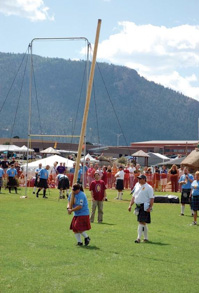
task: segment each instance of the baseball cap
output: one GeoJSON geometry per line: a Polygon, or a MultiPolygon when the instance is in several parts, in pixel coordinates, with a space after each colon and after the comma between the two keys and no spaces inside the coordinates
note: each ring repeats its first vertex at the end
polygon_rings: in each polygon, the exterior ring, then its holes
{"type": "Polygon", "coordinates": [[[142,175],[137,176],[138,179],[142,179],[146,180],[146,176],[142,174],[142,175]]]}

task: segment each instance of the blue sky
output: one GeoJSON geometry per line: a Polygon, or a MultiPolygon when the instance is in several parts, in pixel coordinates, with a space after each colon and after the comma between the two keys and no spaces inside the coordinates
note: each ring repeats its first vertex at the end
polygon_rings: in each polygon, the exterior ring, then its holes
{"type": "MultiPolygon", "coordinates": [[[[199,100],[199,0],[107,0],[4,0],[0,0],[0,52],[24,53],[33,38],[52,37],[75,37],[82,36],[87,38],[93,45],[95,38],[97,19],[102,19],[98,57],[98,61],[103,61],[114,64],[127,66],[136,70],[141,76],[199,100]]],[[[85,59],[84,50],[85,46],[84,42],[42,42],[34,44],[33,52],[43,56],[77,59],[85,59]]]]}

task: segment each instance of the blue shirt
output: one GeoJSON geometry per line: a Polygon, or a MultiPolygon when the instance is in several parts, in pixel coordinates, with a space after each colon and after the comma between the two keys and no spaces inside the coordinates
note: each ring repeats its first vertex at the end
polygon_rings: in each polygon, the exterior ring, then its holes
{"type": "MultiPolygon", "coordinates": [[[[74,215],[77,216],[82,216],[89,215],[89,211],[87,198],[84,192],[80,191],[79,193],[75,195],[75,205],[74,203],[73,208],[77,207],[78,206],[82,206],[82,208],[80,210],[76,211],[74,211],[74,215]]],[[[68,198],[69,202],[70,201],[71,195],[71,193],[68,198]]]]}
{"type": "Polygon", "coordinates": [[[71,168],[70,171],[70,173],[74,174],[75,172],[75,168],[71,168]]]}
{"type": "Polygon", "coordinates": [[[187,181],[187,183],[186,184],[182,184],[182,189],[191,189],[191,185],[193,183],[189,181],[191,180],[187,180],[186,175],[188,175],[188,178],[192,180],[194,180],[194,179],[193,175],[189,174],[183,174],[180,178],[178,182],[181,183],[179,182],[187,181]]]}
{"type": "Polygon", "coordinates": [[[4,171],[1,167],[0,170],[0,178],[4,175],[4,171]]]}
{"type": "Polygon", "coordinates": [[[48,175],[48,170],[44,168],[40,170],[39,173],[40,179],[48,179],[49,173],[48,175]]]}
{"type": "Polygon", "coordinates": [[[17,174],[17,170],[14,168],[9,168],[7,171],[8,177],[15,177],[17,174]]]}
{"type": "Polygon", "coordinates": [[[194,180],[191,185],[192,191],[192,196],[198,196],[199,194],[199,181],[195,180],[194,180]]]}
{"type": "Polygon", "coordinates": [[[79,169],[78,174],[78,178],[80,181],[81,177],[82,173],[83,175],[83,168],[81,168],[82,169],[79,169]]]}

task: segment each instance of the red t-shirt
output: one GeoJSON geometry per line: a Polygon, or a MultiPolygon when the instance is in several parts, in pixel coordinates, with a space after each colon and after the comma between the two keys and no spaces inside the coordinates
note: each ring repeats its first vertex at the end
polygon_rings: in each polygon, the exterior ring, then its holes
{"type": "Polygon", "coordinates": [[[98,201],[102,201],[104,198],[104,192],[106,188],[105,184],[103,180],[97,180],[99,181],[93,180],[91,183],[90,187],[90,191],[93,191],[93,195],[94,199],[98,201]]]}

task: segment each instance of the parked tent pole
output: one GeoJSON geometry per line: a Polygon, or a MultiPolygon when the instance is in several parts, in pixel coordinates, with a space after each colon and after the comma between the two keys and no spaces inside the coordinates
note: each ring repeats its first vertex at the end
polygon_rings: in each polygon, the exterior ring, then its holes
{"type": "MultiPolygon", "coordinates": [[[[79,142],[78,151],[76,162],[75,171],[73,180],[73,184],[77,182],[77,179],[80,161],[84,139],[86,128],[87,121],[89,109],[91,95],[93,82],[95,68],[97,52],[101,24],[101,19],[99,19],[97,28],[95,42],[93,56],[90,73],[89,80],[88,84],[86,101],[85,106],[83,120],[82,125],[80,138],[79,142]]],[[[71,196],[71,201],[73,205],[73,196],[71,196]]]]}

